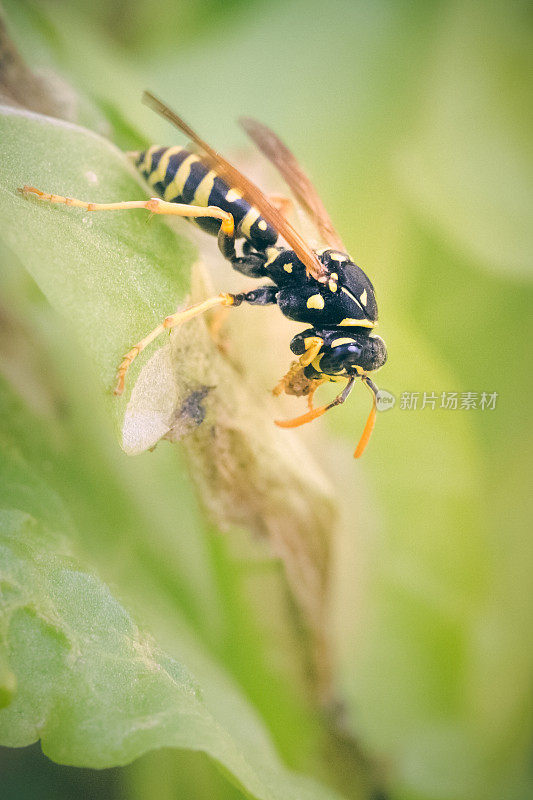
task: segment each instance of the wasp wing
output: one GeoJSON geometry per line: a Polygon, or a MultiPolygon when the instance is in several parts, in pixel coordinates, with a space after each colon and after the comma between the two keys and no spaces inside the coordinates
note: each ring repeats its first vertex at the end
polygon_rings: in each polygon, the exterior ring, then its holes
{"type": "Polygon", "coordinates": [[[288,222],[278,210],[270,203],[258,187],[247,178],[235,167],[203,140],[199,136],[185,121],[152,94],[144,91],[143,101],[163,117],[167,119],[190,138],[204,152],[203,160],[221,176],[231,188],[237,189],[242,192],[244,198],[259,211],[266,221],[270,223],[292,248],[306,267],[308,274],[320,281],[324,281],[326,277],[326,270],[314,252],[295,229],[288,222]]]}
{"type": "Polygon", "coordinates": [[[244,117],[239,119],[241,125],[249,136],[268,159],[278,170],[290,188],[300,205],[307,213],[325,243],[334,248],[345,252],[345,247],[332,222],[314,186],[299,164],[295,157],[287,147],[273,131],[265,125],[251,118],[244,117]]]}

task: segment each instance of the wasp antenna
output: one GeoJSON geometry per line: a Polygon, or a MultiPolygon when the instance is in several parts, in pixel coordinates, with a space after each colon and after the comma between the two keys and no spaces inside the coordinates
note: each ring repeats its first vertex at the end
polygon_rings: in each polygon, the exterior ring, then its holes
{"type": "Polygon", "coordinates": [[[374,427],[377,413],[377,400],[378,388],[367,376],[363,376],[363,381],[369,388],[372,393],[373,399],[372,409],[371,410],[361,437],[354,453],[354,458],[360,458],[364,451],[367,445],[374,427]]]}

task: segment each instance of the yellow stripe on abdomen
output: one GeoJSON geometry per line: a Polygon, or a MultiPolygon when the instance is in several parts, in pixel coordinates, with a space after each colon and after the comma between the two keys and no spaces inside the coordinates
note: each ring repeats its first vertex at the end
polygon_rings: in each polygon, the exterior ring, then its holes
{"type": "Polygon", "coordinates": [[[248,238],[250,237],[250,228],[256,221],[260,216],[258,210],[253,207],[250,208],[243,218],[240,224],[240,228],[243,234],[248,238]]]}
{"type": "Polygon", "coordinates": [[[151,173],[152,158],[152,154],[159,149],[159,145],[153,145],[145,151],[143,161],[138,165],[138,169],[143,172],[147,174],[151,173]]]}
{"type": "Polygon", "coordinates": [[[152,186],[159,182],[164,181],[169,161],[171,156],[182,151],[184,149],[180,146],[174,146],[168,148],[162,155],[155,170],[149,174],[148,183],[152,186]]]}
{"type": "Polygon", "coordinates": [[[182,162],[173,179],[164,191],[164,199],[167,201],[171,201],[180,196],[190,174],[191,168],[193,164],[201,160],[199,156],[192,154],[182,162]]]}
{"type": "Polygon", "coordinates": [[[209,204],[209,199],[217,174],[214,170],[210,170],[199,183],[197,187],[191,204],[203,207],[207,207],[209,204]]]}

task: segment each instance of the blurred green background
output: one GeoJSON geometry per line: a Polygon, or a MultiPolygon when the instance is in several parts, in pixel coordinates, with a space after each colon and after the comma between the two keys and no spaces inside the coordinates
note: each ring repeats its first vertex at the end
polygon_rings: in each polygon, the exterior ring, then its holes
{"type": "MultiPolygon", "coordinates": [[[[120,1],[2,2],[10,33],[29,65],[61,76],[81,99],[77,119],[129,150],[148,140],[170,143],[174,133],[138,102],[145,87],[164,98],[224,153],[242,150],[246,142],[233,121],[242,114],[258,117],[277,131],[307,168],[350,251],[375,283],[380,310],[380,331],[390,355],[377,383],[398,398],[394,409],[380,415],[365,458],[355,466],[347,459],[369,409],[363,391],[326,421],[330,448],[324,464],[343,500],[344,521],[333,544],[331,619],[337,685],[347,737],[335,747],[322,719],[298,689],[297,668],[277,663],[257,606],[276,566],[262,566],[266,579],[252,584],[231,546],[205,522],[187,474],[187,462],[167,445],[134,459],[121,455],[90,365],[81,367],[77,386],[68,379],[77,356],[70,328],[46,304],[7,253],[2,287],[15,320],[32,302],[37,336],[69,414],[61,422],[61,462],[48,468],[81,533],[73,548],[129,604],[164,645],[172,649],[172,626],[182,617],[214,661],[232,677],[263,720],[284,763],[352,797],[369,796],[347,767],[359,746],[376,766],[386,796],[409,799],[516,800],[533,796],[531,769],[533,627],[531,507],[531,283],[533,266],[531,100],[533,11],[529,2],[313,2],[120,1]],[[441,392],[477,393],[478,408],[440,409],[441,392]],[[481,392],[498,393],[494,410],[479,408],[481,392]],[[419,392],[417,409],[401,408],[400,397],[419,392]],[[437,395],[436,408],[421,407],[424,392],[437,395]]],[[[0,752],[4,797],[237,798],[241,793],[201,755],[163,749],[110,772],[80,771],[48,763],[36,749],[0,752]]],[[[286,368],[287,352],[280,352],[279,374],[286,368]]]]}

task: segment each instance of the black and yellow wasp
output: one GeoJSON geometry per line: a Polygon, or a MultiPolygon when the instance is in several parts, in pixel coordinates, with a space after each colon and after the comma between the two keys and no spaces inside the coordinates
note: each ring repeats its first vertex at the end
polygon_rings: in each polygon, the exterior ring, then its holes
{"type": "Polygon", "coordinates": [[[143,99],[152,108],[175,125],[192,140],[194,146],[152,147],[143,152],[132,154],[140,171],[158,196],[146,201],[130,201],[100,204],[45,193],[28,185],[20,190],[23,194],[32,194],[45,201],[79,207],[89,211],[144,208],[152,213],[188,217],[206,231],[218,236],[219,249],[234,269],[249,277],[269,281],[250,291],[239,293],[223,293],[169,316],[126,354],[118,369],[115,393],[122,394],[127,370],[135,357],[160,334],[216,306],[237,306],[243,303],[260,306],[277,304],[284,316],[311,326],[291,339],[290,348],[299,358],[273,391],[308,397],[309,411],[295,419],[276,422],[280,427],[296,427],[312,420],[345,401],[358,377],[368,386],[373,396],[372,409],[354,456],[359,457],[367,444],[375,421],[378,390],[368,375],[386,362],[386,343],[372,332],[377,322],[378,312],[373,286],[363,270],[355,264],[347,253],[314,187],[289,150],[269,128],[249,118],[240,119],[245,131],[278,170],[313,223],[327,247],[314,251],[289,223],[284,213],[288,204],[283,198],[269,199],[246,177],[198,136],[184,121],[150,93],[146,92],[143,99]],[[331,403],[313,408],[313,393],[322,382],[346,379],[346,387],[331,403]],[[236,239],[244,239],[239,255],[236,250],[236,239]],[[287,245],[277,244],[281,237],[287,245]]]}

